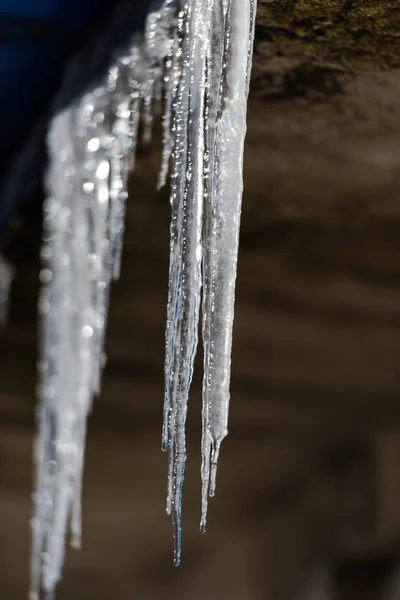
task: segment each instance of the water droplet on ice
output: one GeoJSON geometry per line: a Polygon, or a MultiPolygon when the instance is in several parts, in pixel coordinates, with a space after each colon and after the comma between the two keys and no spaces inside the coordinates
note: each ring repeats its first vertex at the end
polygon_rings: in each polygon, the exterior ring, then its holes
{"type": "Polygon", "coordinates": [[[87,147],[90,152],[95,152],[99,149],[100,145],[100,141],[98,137],[93,137],[95,138],[91,138],[87,144],[87,147]]]}
{"type": "Polygon", "coordinates": [[[96,177],[101,180],[105,180],[108,176],[110,171],[110,166],[108,161],[104,160],[105,161],[101,161],[97,168],[96,173],[96,177]]]}

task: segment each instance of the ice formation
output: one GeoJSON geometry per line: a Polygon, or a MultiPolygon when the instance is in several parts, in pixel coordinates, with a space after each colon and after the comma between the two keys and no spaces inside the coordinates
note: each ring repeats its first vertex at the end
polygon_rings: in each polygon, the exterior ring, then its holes
{"type": "Polygon", "coordinates": [[[202,462],[202,505],[201,528],[205,532],[208,495],[213,496],[215,492],[217,463],[221,443],[227,432],[234,297],[242,191],[242,170],[247,100],[255,15],[255,2],[251,0],[233,0],[211,1],[194,0],[185,4],[181,12],[170,73],[173,114],[172,186],[171,201],[172,211],[169,290],[166,341],[163,448],[169,450],[169,471],[167,512],[172,514],[175,544],[174,564],[180,563],[182,488],[186,455],[185,428],[189,392],[197,346],[201,291],[202,297],[204,360],[202,462]]]}
{"type": "Polygon", "coordinates": [[[49,135],[50,166],[47,176],[48,198],[45,203],[39,311],[43,324],[38,413],[39,431],[35,447],[37,471],[32,524],[33,538],[30,600],[39,600],[42,588],[50,600],[61,576],[68,525],[73,546],[80,546],[81,530],[80,501],[87,417],[95,395],[99,392],[104,362],[104,345],[111,281],[119,276],[128,174],[133,165],[139,124],[146,139],[151,137],[153,102],[164,96],[164,152],[159,184],[165,184],[171,162],[171,244],[166,343],[163,448],[169,450],[169,467],[167,507],[174,521],[175,563],[179,565],[181,544],[181,502],[185,460],[185,425],[189,392],[197,343],[202,289],[204,356],[202,467],[203,493],[201,527],[205,530],[208,494],[213,496],[219,448],[227,430],[234,295],[242,188],[242,163],[247,99],[255,14],[255,0],[165,0],[161,9],[149,14],[145,37],[134,39],[129,51],[116,59],[109,70],[107,80],[55,117],[49,135]]]}

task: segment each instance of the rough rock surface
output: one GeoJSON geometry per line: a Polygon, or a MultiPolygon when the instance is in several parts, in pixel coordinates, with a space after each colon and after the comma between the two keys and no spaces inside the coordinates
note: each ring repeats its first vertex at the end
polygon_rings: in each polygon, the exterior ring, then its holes
{"type": "Polygon", "coordinates": [[[400,133],[400,6],[397,1],[370,0],[361,2],[341,0],[261,0],[258,11],[252,92],[257,101],[251,111],[258,113],[258,127],[254,132],[263,149],[253,167],[254,171],[269,177],[265,210],[272,217],[324,221],[339,221],[347,225],[364,226],[371,221],[394,224],[399,218],[400,156],[397,150],[400,133]],[[269,168],[259,169],[264,155],[269,168]]]}

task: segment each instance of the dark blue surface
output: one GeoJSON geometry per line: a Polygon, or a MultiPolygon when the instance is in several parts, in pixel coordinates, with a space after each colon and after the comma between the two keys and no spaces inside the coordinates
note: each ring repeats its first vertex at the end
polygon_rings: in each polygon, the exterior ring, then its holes
{"type": "Polygon", "coordinates": [[[1,0],[0,5],[0,23],[1,27],[0,48],[0,123],[1,127],[0,150],[3,160],[13,152],[45,105],[49,94],[53,93],[60,81],[65,61],[76,46],[75,34],[83,38],[85,30],[90,30],[92,21],[95,25],[102,13],[110,9],[114,4],[112,0],[1,0]]]}
{"type": "Polygon", "coordinates": [[[1,150],[6,149],[13,139],[20,137],[35,117],[59,73],[69,48],[68,38],[75,27],[81,22],[86,23],[89,18],[89,14],[97,0],[86,0],[82,2],[75,0],[41,0],[40,2],[15,0],[0,3],[1,10],[0,19],[2,33],[0,47],[0,113],[1,135],[0,146],[1,150]],[[69,4],[71,10],[66,10],[69,4]]]}
{"type": "Polygon", "coordinates": [[[82,93],[87,85],[104,71],[117,47],[128,42],[133,32],[143,28],[145,19],[151,0],[0,0],[0,230],[4,227],[13,212],[34,190],[41,178],[45,153],[44,141],[47,123],[52,113],[71,102],[76,95],[82,93]]]}

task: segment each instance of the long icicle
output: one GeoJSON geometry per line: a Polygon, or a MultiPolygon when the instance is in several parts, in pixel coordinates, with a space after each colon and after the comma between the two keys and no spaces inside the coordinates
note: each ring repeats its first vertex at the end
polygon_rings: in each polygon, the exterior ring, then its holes
{"type": "MultiPolygon", "coordinates": [[[[234,297],[242,190],[242,169],[250,63],[254,31],[255,0],[227,0],[183,1],[177,42],[170,66],[179,73],[179,79],[168,77],[168,84],[175,81],[176,89],[172,86],[173,107],[172,204],[170,267],[166,344],[163,449],[169,449],[169,464],[167,512],[172,513],[174,532],[174,561],[179,565],[181,548],[181,514],[182,488],[186,455],[185,429],[188,399],[197,344],[200,290],[204,279],[203,318],[204,365],[202,459],[202,506],[201,529],[206,529],[207,497],[215,493],[216,470],[220,445],[227,432],[234,297]]],[[[161,183],[165,175],[169,148],[165,147],[161,183]]],[[[168,111],[164,119],[167,126],[170,121],[168,111]]],[[[168,145],[168,130],[165,137],[168,145]]]]}
{"type": "Polygon", "coordinates": [[[43,316],[43,350],[39,370],[41,374],[38,440],[36,444],[37,488],[34,495],[33,542],[30,600],[39,600],[41,586],[51,600],[62,571],[65,540],[69,519],[73,545],[79,546],[81,534],[80,499],[87,417],[95,394],[99,392],[104,359],[104,345],[111,280],[119,277],[128,169],[133,166],[141,105],[150,135],[152,97],[158,97],[163,73],[165,87],[164,152],[159,184],[165,183],[170,157],[172,162],[170,267],[166,339],[164,416],[162,447],[169,452],[167,511],[172,514],[174,535],[174,562],[179,565],[181,550],[181,509],[186,450],[185,429],[189,394],[197,345],[201,290],[203,284],[203,332],[204,354],[202,462],[202,530],[206,529],[207,497],[214,494],[217,463],[220,445],[227,432],[234,296],[242,189],[242,164],[256,0],[168,0],[149,17],[145,40],[136,40],[129,53],[115,61],[104,84],[56,117],[51,128],[50,143],[52,160],[48,178],[50,197],[45,205],[42,283],[38,309],[43,316]]]}
{"type": "Polygon", "coordinates": [[[185,429],[188,399],[198,339],[198,324],[200,305],[204,185],[203,176],[204,136],[205,64],[209,19],[203,2],[196,0],[186,6],[181,17],[184,31],[179,51],[182,61],[182,69],[175,109],[174,131],[176,144],[173,155],[172,224],[171,269],[167,334],[166,393],[164,436],[168,433],[163,445],[169,445],[170,454],[167,510],[172,513],[174,536],[174,561],[177,566],[180,562],[181,544],[181,513],[182,489],[186,456],[185,429]]]}
{"type": "Polygon", "coordinates": [[[221,443],[227,434],[230,393],[230,375],[234,303],[243,179],[242,175],[244,142],[246,130],[246,113],[254,29],[256,4],[255,0],[223,0],[215,3],[213,44],[210,49],[210,64],[209,79],[210,93],[209,102],[208,149],[209,175],[207,190],[207,202],[205,211],[203,325],[204,363],[203,398],[202,468],[202,512],[200,529],[206,531],[207,497],[215,495],[217,465],[221,443]]]}
{"type": "Polygon", "coordinates": [[[42,587],[48,599],[52,598],[63,568],[65,540],[70,523],[72,545],[79,548],[81,541],[81,490],[87,419],[94,395],[99,392],[104,360],[104,346],[111,281],[119,276],[128,173],[134,161],[140,109],[149,86],[147,77],[162,76],[160,66],[168,49],[169,39],[161,27],[163,15],[173,0],[165,4],[155,24],[144,40],[136,39],[128,53],[118,58],[109,70],[107,81],[90,91],[77,103],[66,109],[53,120],[49,138],[51,162],[47,178],[49,197],[45,204],[44,217],[41,281],[43,285],[39,299],[39,312],[42,316],[43,330],[43,347],[39,370],[41,381],[39,388],[40,408],[38,414],[39,428],[35,451],[37,469],[32,526],[33,541],[31,571],[30,600],[39,600],[42,587]]]}

